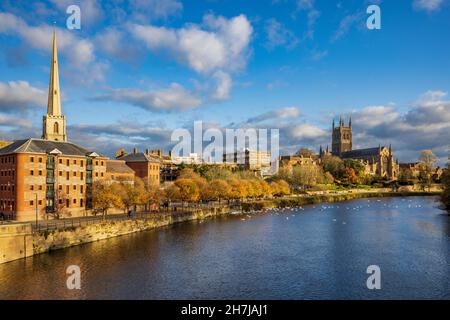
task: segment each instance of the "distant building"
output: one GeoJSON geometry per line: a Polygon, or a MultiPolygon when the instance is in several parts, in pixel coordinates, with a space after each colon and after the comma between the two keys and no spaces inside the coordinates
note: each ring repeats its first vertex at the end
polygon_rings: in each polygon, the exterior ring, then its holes
{"type": "Polygon", "coordinates": [[[318,159],[316,154],[316,156],[310,156],[308,157],[300,155],[296,155],[292,156],[281,156],[280,159],[280,167],[282,168],[286,168],[293,169],[294,167],[307,166],[313,166],[318,165],[319,159],[318,159]]]}
{"type": "Polygon", "coordinates": [[[173,156],[172,154],[172,162],[175,164],[202,164],[203,162],[200,156],[196,153],[190,153],[189,156],[173,156]]]}
{"type": "Polygon", "coordinates": [[[127,166],[125,160],[115,160],[107,159],[106,162],[106,180],[111,182],[115,182],[128,183],[134,185],[135,174],[134,170],[127,166]]]}
{"type": "Polygon", "coordinates": [[[263,152],[264,151],[251,150],[247,148],[242,150],[227,154],[225,152],[223,155],[223,162],[226,164],[234,164],[241,167],[245,170],[255,171],[261,173],[263,176],[272,174],[271,159],[271,154],[269,151],[263,152]]]}
{"type": "MultiPolygon", "coordinates": [[[[332,125],[332,155],[337,156],[343,159],[350,159],[359,160],[364,165],[366,173],[372,175],[392,180],[398,180],[399,167],[398,162],[394,159],[394,155],[392,147],[380,146],[374,148],[358,149],[353,150],[352,139],[352,122],[350,117],[348,126],[345,126],[344,122],[341,117],[339,122],[339,126],[335,126],[334,119],[332,125]]],[[[322,159],[325,154],[321,147],[320,157],[321,155],[322,159]]]]}
{"type": "Polygon", "coordinates": [[[136,176],[144,180],[146,183],[154,185],[159,185],[161,181],[160,176],[160,168],[161,162],[159,158],[151,154],[147,148],[146,153],[139,152],[137,148],[134,148],[133,152],[129,154],[121,150],[117,154],[116,152],[117,158],[115,159],[124,161],[128,167],[129,167],[134,171],[136,176]]]}
{"type": "Polygon", "coordinates": [[[22,221],[27,221],[37,219],[46,219],[51,214],[64,212],[63,217],[86,215],[86,209],[90,209],[92,205],[92,185],[95,180],[105,178],[107,157],[67,141],[65,116],[61,112],[60,94],[56,38],[54,34],[47,114],[43,117],[43,139],[28,139],[18,140],[0,149],[0,215],[7,218],[22,221]]]}

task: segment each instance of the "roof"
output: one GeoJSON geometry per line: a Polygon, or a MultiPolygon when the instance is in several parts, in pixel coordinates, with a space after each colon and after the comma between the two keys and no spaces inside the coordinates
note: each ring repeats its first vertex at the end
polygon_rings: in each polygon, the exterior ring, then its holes
{"type": "Polygon", "coordinates": [[[124,163],[126,162],[119,160],[107,160],[106,163],[106,171],[110,173],[130,173],[130,174],[134,173],[134,170],[133,170],[124,163]]]}
{"type": "Polygon", "coordinates": [[[154,156],[145,154],[146,153],[139,152],[137,153],[133,153],[124,155],[117,158],[118,159],[123,160],[126,162],[152,162],[159,163],[160,161],[160,159],[154,156]]]}
{"type": "MultiPolygon", "coordinates": [[[[379,146],[374,148],[358,149],[345,152],[344,151],[341,155],[342,158],[355,158],[377,156],[380,154],[379,150],[380,150],[379,146]]],[[[382,150],[385,147],[381,147],[382,150]]]]}
{"type": "MultiPolygon", "coordinates": [[[[31,139],[17,140],[11,144],[5,147],[0,149],[0,154],[21,153],[46,153],[55,152],[55,149],[59,150],[62,155],[82,156],[86,156],[92,153],[92,151],[72,143],[68,142],[46,140],[42,139],[38,139],[30,138],[31,139]]],[[[105,157],[103,155],[97,154],[101,157],[105,157]]]]}

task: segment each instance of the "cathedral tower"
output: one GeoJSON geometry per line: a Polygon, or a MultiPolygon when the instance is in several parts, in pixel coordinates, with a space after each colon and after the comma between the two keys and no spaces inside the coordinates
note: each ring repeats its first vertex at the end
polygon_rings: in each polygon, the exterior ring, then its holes
{"type": "Polygon", "coordinates": [[[60,141],[67,142],[66,129],[66,123],[65,116],[61,112],[60,90],[59,83],[58,61],[57,52],[56,34],[54,31],[53,38],[53,47],[51,68],[48,99],[48,105],[47,114],[43,118],[43,131],[42,138],[46,140],[60,141]]]}
{"type": "Polygon", "coordinates": [[[339,126],[336,127],[333,119],[332,128],[332,154],[336,156],[341,156],[343,152],[352,151],[352,123],[350,118],[348,127],[344,126],[344,122],[341,117],[339,121],[339,126]]]}

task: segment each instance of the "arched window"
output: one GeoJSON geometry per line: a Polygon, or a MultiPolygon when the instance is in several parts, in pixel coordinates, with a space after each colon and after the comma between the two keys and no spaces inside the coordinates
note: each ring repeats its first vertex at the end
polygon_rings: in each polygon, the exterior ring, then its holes
{"type": "Polygon", "coordinates": [[[59,125],[56,121],[54,124],[54,132],[55,134],[59,134],[59,125]]]}

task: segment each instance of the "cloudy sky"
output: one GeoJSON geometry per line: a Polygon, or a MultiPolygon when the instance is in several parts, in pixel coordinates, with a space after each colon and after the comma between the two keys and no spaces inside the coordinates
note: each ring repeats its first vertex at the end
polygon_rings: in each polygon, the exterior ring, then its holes
{"type": "Polygon", "coordinates": [[[295,152],[301,145],[318,150],[319,145],[330,144],[331,121],[342,116],[353,118],[355,147],[369,147],[392,144],[400,161],[415,161],[420,149],[431,149],[444,160],[448,153],[450,137],[450,5],[449,0],[414,0],[378,1],[350,0],[340,1],[318,0],[190,0],[113,0],[109,1],[77,0],[24,1],[1,0],[0,8],[0,138],[7,140],[40,136],[42,116],[46,109],[52,33],[55,28],[58,38],[63,112],[67,115],[69,139],[109,155],[120,147],[169,148],[171,131],[176,128],[192,128],[194,120],[202,120],[208,127],[229,128],[233,127],[280,128],[282,153],[295,152]],[[367,6],[374,3],[380,4],[382,19],[382,30],[366,29],[367,6]],[[66,8],[75,3],[81,8],[81,30],[66,29],[66,8]]]}

